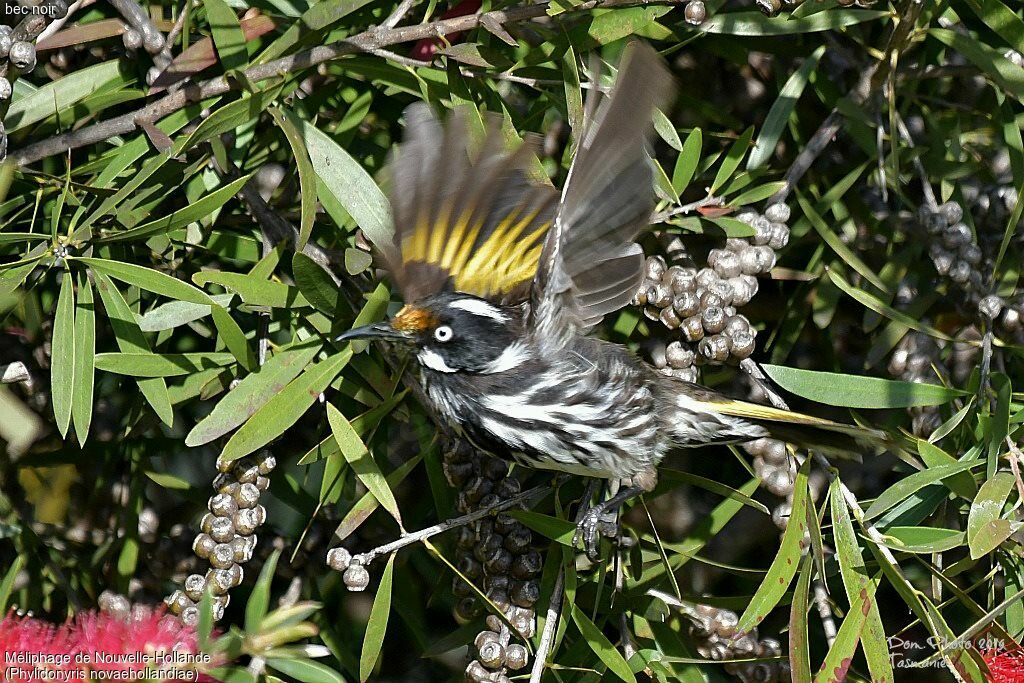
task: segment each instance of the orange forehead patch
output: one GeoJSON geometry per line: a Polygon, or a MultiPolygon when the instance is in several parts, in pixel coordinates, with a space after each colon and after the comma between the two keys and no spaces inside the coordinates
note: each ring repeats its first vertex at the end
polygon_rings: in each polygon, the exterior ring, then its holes
{"type": "Polygon", "coordinates": [[[396,315],[392,322],[392,327],[403,332],[422,332],[437,325],[437,319],[431,312],[425,309],[408,305],[405,305],[396,315]]]}

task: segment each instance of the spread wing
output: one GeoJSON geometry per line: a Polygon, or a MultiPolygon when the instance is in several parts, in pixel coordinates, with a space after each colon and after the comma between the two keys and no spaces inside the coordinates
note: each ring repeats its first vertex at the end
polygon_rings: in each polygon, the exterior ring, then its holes
{"type": "Polygon", "coordinates": [[[653,110],[667,102],[672,88],[671,76],[653,49],[639,42],[627,47],[611,96],[599,105],[582,138],[563,192],[554,228],[548,235],[532,291],[534,323],[548,338],[563,339],[572,332],[585,332],[606,314],[627,305],[643,278],[643,250],[633,241],[648,224],[655,203],[652,166],[647,153],[653,110]]]}
{"type": "Polygon", "coordinates": [[[496,123],[491,120],[479,151],[470,150],[470,132],[464,115],[454,114],[446,126],[440,123],[425,104],[415,104],[406,109],[407,134],[390,163],[391,185],[390,197],[395,227],[394,244],[383,253],[387,266],[407,302],[414,302],[448,288],[507,303],[526,299],[526,287],[536,271],[544,237],[553,220],[557,197],[554,188],[529,181],[525,169],[533,151],[523,144],[509,151],[496,123]]]}

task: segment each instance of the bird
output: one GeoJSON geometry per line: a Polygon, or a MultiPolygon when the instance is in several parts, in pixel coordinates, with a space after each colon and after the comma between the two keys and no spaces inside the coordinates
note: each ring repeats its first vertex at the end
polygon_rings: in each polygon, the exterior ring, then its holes
{"type": "Polygon", "coordinates": [[[799,413],[732,399],[702,386],[660,373],[625,347],[592,334],[602,318],[629,304],[643,279],[645,258],[636,238],[648,227],[655,204],[650,144],[654,111],[668,104],[674,86],[667,68],[652,47],[638,41],[626,47],[612,91],[597,104],[588,101],[584,128],[561,193],[537,177],[534,155],[528,143],[508,148],[501,121],[489,121],[482,140],[474,146],[469,114],[457,109],[445,125],[421,102],[405,111],[406,135],[386,167],[395,238],[381,249],[384,265],[405,304],[391,319],[341,333],[338,340],[375,339],[411,347],[426,400],[443,421],[480,450],[530,467],[623,482],[617,494],[587,510],[578,529],[589,556],[596,557],[600,516],[657,484],[657,466],[672,449],[742,443],[766,437],[847,453],[855,442],[879,440],[878,432],[799,413]]]}

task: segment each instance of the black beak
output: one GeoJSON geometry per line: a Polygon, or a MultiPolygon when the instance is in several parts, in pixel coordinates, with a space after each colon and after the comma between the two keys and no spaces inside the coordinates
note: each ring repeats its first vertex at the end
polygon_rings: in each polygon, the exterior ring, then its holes
{"type": "Polygon", "coordinates": [[[336,341],[344,341],[358,339],[375,339],[411,342],[411,337],[404,333],[394,329],[389,322],[380,322],[352,329],[336,337],[336,341]]]}

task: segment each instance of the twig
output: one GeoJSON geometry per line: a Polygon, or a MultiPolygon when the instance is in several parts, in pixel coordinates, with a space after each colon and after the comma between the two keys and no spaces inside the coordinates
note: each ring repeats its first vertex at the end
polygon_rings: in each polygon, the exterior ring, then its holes
{"type": "Polygon", "coordinates": [[[813,581],[814,601],[816,606],[821,620],[825,637],[830,648],[836,639],[837,631],[832,611],[828,601],[828,595],[822,579],[818,578],[813,581]]]}
{"type": "Polygon", "coordinates": [[[37,36],[36,41],[41,42],[50,37],[59,31],[75,12],[85,6],[93,4],[96,0],[77,0],[69,6],[65,16],[55,20],[51,23],[37,36]]]}
{"type": "MultiPolygon", "coordinates": [[[[863,105],[877,91],[877,87],[888,75],[894,63],[890,58],[892,54],[904,51],[913,33],[913,29],[925,3],[914,0],[906,3],[904,15],[894,24],[881,59],[871,64],[862,71],[857,84],[849,98],[855,106],[863,105]]],[[[817,158],[828,146],[840,131],[845,121],[845,116],[836,107],[828,116],[794,160],[784,177],[785,185],[767,201],[768,205],[785,202],[790,193],[817,158]]]]}
{"type": "MultiPolygon", "coordinates": [[[[551,594],[545,618],[545,625],[535,654],[530,676],[529,683],[540,683],[547,661],[548,654],[553,646],[554,638],[560,617],[564,592],[564,585],[565,571],[564,564],[560,564],[559,570],[551,594]]],[[[588,482],[576,516],[577,525],[582,521],[589,507],[589,503],[598,485],[598,480],[591,478],[588,482]]]]}
{"type": "Polygon", "coordinates": [[[391,29],[398,25],[411,9],[415,2],[415,0],[402,0],[402,1],[382,24],[383,27],[391,29]]]}
{"type": "Polygon", "coordinates": [[[789,410],[787,403],[773,388],[762,370],[758,364],[750,358],[746,358],[740,362],[740,366],[751,378],[765,394],[774,407],[783,410],[789,410]]]}
{"type": "MultiPolygon", "coordinates": [[[[483,16],[502,24],[516,23],[547,16],[548,2],[440,20],[419,25],[396,28],[377,27],[338,42],[316,47],[249,68],[244,71],[245,78],[228,80],[222,76],[185,87],[135,111],[31,144],[13,153],[11,158],[19,165],[30,164],[46,157],[130,133],[138,129],[137,120],[157,121],[193,103],[228,92],[237,87],[238,80],[255,83],[353,54],[362,53],[396,44],[471,30],[480,24],[483,16]]],[[[573,7],[571,12],[585,11],[599,7],[630,6],[664,3],[641,0],[588,0],[573,7]]]]}
{"type": "MultiPolygon", "coordinates": [[[[934,213],[938,211],[938,203],[932,187],[929,181],[926,169],[918,156],[913,157],[913,163],[919,176],[926,205],[930,212],[934,213]]],[[[896,111],[895,118],[900,136],[912,147],[915,145],[909,130],[902,117],[896,111]]]]}
{"type": "Polygon", "coordinates": [[[368,50],[368,53],[386,60],[399,64],[415,68],[428,67],[432,65],[432,61],[421,60],[401,55],[389,50],[379,48],[368,50]]]}
{"type": "Polygon", "coordinates": [[[547,485],[540,485],[509,498],[479,509],[463,516],[452,518],[415,532],[405,534],[396,540],[372,549],[364,553],[352,556],[352,562],[361,564],[365,566],[378,557],[392,553],[411,544],[417,543],[449,530],[463,526],[526,502],[550,491],[551,487],[547,485]]]}
{"type": "Polygon", "coordinates": [[[1021,451],[1008,435],[1005,439],[1010,452],[1009,460],[1020,499],[1024,503],[1024,482],[1021,477],[1019,466],[1019,462],[1024,456],[1021,451]]]}
{"type": "Polygon", "coordinates": [[[721,204],[721,198],[710,194],[703,199],[684,205],[661,212],[653,214],[649,220],[652,225],[662,223],[673,217],[683,214],[687,214],[691,212],[707,206],[716,206],[721,204]]]}
{"type": "Polygon", "coordinates": [[[155,55],[163,50],[165,42],[164,37],[156,27],[146,12],[136,0],[108,0],[111,4],[133,28],[141,33],[143,41],[143,46],[148,53],[155,55]]]}
{"type": "MultiPolygon", "coordinates": [[[[293,245],[297,243],[298,230],[290,223],[273,210],[261,196],[255,186],[254,182],[250,181],[240,190],[239,195],[258,222],[264,237],[272,245],[289,242],[293,245]]],[[[330,254],[312,241],[308,241],[301,252],[324,268],[337,285],[341,280],[336,276],[330,266],[333,260],[330,254]]]]}

